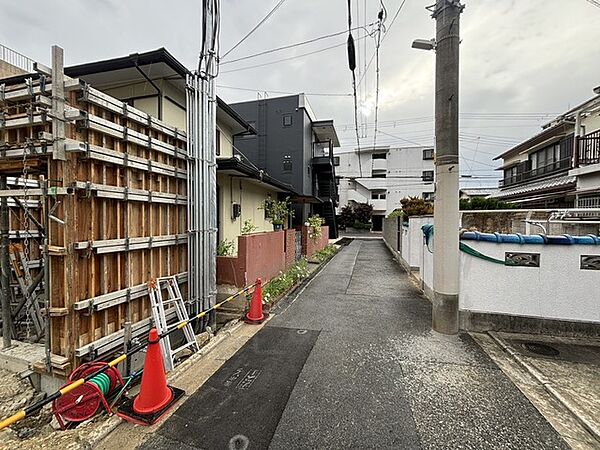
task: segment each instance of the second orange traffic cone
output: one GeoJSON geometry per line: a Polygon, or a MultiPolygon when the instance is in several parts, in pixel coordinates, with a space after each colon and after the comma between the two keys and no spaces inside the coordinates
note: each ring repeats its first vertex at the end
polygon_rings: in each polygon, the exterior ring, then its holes
{"type": "Polygon", "coordinates": [[[157,329],[151,328],[149,335],[149,342],[146,353],[141,383],[140,392],[133,401],[129,400],[119,408],[117,414],[125,420],[144,425],[150,425],[158,421],[163,414],[184,394],[184,391],[167,385],[161,349],[157,329]]]}
{"type": "Polygon", "coordinates": [[[265,318],[265,313],[263,312],[262,297],[262,282],[261,278],[258,278],[255,287],[251,301],[250,308],[249,312],[245,315],[245,322],[252,324],[259,324],[263,322],[265,318]]]}

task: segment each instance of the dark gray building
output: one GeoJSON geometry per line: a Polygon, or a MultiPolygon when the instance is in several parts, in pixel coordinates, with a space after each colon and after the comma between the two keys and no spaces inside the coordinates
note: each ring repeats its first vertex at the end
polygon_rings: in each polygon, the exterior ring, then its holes
{"type": "Polygon", "coordinates": [[[338,200],[335,166],[338,160],[333,155],[333,149],[340,146],[332,120],[317,121],[304,94],[283,97],[269,98],[239,103],[229,105],[257,130],[257,136],[240,136],[235,138],[234,144],[251,162],[274,178],[291,185],[301,196],[293,199],[295,211],[294,225],[302,224],[310,214],[318,214],[324,218],[330,230],[330,237],[337,237],[337,226],[335,216],[335,210],[338,200]]]}

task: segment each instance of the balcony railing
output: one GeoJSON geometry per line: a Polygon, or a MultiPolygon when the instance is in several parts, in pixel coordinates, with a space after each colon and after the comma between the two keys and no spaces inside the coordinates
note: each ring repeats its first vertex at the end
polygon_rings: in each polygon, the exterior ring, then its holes
{"type": "Polygon", "coordinates": [[[0,43],[0,60],[5,62],[11,65],[30,73],[34,71],[34,65],[35,61],[20,53],[5,46],[0,43]]]}
{"type": "Polygon", "coordinates": [[[581,165],[600,164],[600,130],[591,133],[586,135],[580,138],[579,141],[578,164],[581,165]]]}
{"type": "Polygon", "coordinates": [[[535,169],[518,173],[513,176],[505,178],[499,182],[499,187],[504,187],[530,180],[534,180],[550,174],[563,172],[572,167],[572,160],[571,156],[535,169]]]}

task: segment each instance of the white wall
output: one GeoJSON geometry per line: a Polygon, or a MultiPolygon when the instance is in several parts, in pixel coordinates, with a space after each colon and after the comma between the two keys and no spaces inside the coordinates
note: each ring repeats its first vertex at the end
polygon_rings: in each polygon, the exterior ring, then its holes
{"type": "MultiPolygon", "coordinates": [[[[459,309],[475,312],[571,321],[600,323],[600,271],[580,269],[580,256],[585,254],[600,255],[600,247],[588,245],[526,245],[484,242],[465,240],[466,244],[485,255],[504,260],[506,252],[540,253],[540,268],[505,266],[483,260],[461,252],[460,259],[460,284],[459,309]]],[[[433,255],[423,245],[422,260],[419,275],[427,293],[431,293],[433,285],[433,255]]]]}
{"type": "Polygon", "coordinates": [[[405,264],[406,265],[412,268],[420,268],[423,261],[423,234],[421,228],[424,224],[432,223],[434,217],[428,216],[422,217],[413,217],[409,218],[408,226],[403,225],[402,230],[402,239],[401,256],[405,264]]]}
{"type": "Polygon", "coordinates": [[[335,155],[340,157],[340,164],[336,169],[336,175],[342,178],[339,185],[340,203],[338,209],[346,205],[353,196],[366,198],[371,204],[370,190],[386,190],[386,196],[385,212],[380,211],[386,215],[400,207],[400,200],[405,197],[412,196],[422,197],[424,192],[431,193],[435,190],[433,183],[426,184],[421,181],[422,171],[434,170],[433,160],[423,160],[423,150],[431,147],[406,147],[400,148],[378,147],[374,153],[371,149],[362,149],[360,156],[362,167],[362,178],[359,169],[359,155],[355,152],[336,152],[335,155]],[[371,176],[374,165],[378,167],[386,166],[386,178],[375,178],[371,176]],[[373,160],[371,154],[387,152],[387,160],[378,159],[373,160]],[[349,178],[356,178],[355,185],[349,178]],[[356,191],[360,196],[355,195],[352,191],[356,191]],[[408,176],[418,178],[404,178],[408,176]]]}
{"type": "Polygon", "coordinates": [[[592,270],[580,270],[580,255],[585,254],[600,254],[600,249],[596,246],[573,245],[569,246],[553,245],[533,245],[501,244],[472,241],[464,241],[483,254],[504,260],[504,252],[509,251],[540,253],[540,268],[504,266],[484,261],[465,254],[461,254],[461,285],[460,308],[472,311],[587,322],[600,322],[600,272],[592,270]]]}

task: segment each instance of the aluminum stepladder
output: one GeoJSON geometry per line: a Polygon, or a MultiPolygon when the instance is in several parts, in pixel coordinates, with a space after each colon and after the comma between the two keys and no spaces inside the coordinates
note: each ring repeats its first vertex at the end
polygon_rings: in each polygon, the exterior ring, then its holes
{"type": "Polygon", "coordinates": [[[18,315],[23,307],[28,313],[29,318],[34,326],[35,342],[39,341],[44,335],[45,319],[42,313],[40,305],[39,293],[37,289],[30,287],[34,284],[24,252],[23,246],[19,244],[11,244],[9,247],[9,255],[13,270],[23,297],[13,314],[13,319],[18,315]]]}
{"type": "MultiPolygon", "coordinates": [[[[148,290],[151,302],[152,312],[155,326],[159,334],[159,336],[174,329],[181,323],[189,319],[185,304],[175,276],[170,276],[153,279],[148,282],[148,290]],[[170,324],[168,323],[167,314],[174,308],[177,320],[170,324]],[[168,298],[163,299],[163,290],[166,290],[168,298]]],[[[191,324],[189,323],[182,328],[183,335],[185,340],[184,344],[176,348],[172,348],[171,341],[172,336],[167,336],[160,340],[161,349],[166,372],[173,370],[175,357],[178,353],[189,347],[193,351],[198,351],[199,347],[191,324]]]]}

